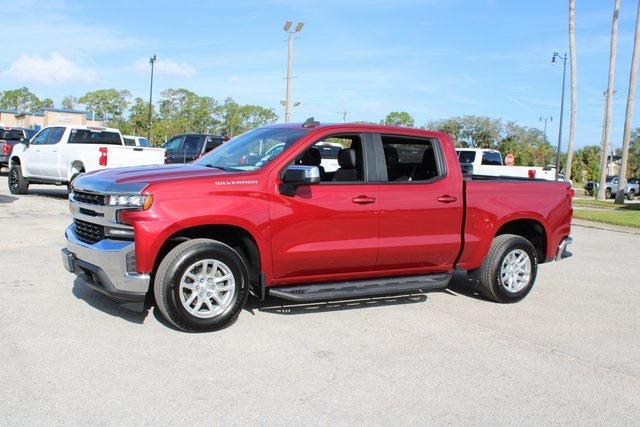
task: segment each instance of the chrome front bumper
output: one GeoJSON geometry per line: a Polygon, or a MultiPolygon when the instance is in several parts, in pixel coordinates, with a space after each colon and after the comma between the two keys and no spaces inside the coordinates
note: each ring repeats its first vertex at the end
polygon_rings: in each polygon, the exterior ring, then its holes
{"type": "Polygon", "coordinates": [[[561,241],[558,247],[557,253],[554,259],[556,261],[561,261],[561,260],[572,256],[572,253],[567,250],[568,246],[573,243],[573,239],[568,236],[561,240],[561,241]]]}
{"type": "Polygon", "coordinates": [[[119,302],[126,308],[137,310],[141,309],[150,285],[150,276],[146,274],[140,274],[132,271],[135,267],[135,246],[132,241],[105,239],[93,244],[85,243],[79,240],[75,233],[74,226],[72,225],[66,229],[65,234],[67,242],[66,247],[62,249],[62,259],[65,269],[83,279],[92,288],[119,302]]]}

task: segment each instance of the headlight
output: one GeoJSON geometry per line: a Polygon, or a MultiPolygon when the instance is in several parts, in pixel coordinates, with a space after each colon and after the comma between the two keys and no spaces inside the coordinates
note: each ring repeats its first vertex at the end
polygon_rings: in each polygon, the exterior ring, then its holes
{"type": "Polygon", "coordinates": [[[143,210],[147,210],[151,207],[153,200],[152,195],[149,194],[145,195],[112,195],[108,196],[108,205],[113,206],[134,208],[138,208],[143,210]]]}

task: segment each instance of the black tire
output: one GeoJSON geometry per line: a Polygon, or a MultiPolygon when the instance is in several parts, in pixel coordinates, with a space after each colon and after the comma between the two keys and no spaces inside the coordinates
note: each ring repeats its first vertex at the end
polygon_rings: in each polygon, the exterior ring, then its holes
{"type": "Polygon", "coordinates": [[[193,239],[177,246],[168,253],[161,262],[155,275],[154,286],[155,301],[158,308],[163,317],[177,328],[186,331],[210,331],[219,329],[233,322],[240,312],[246,302],[249,292],[249,275],[247,267],[243,259],[235,250],[223,243],[209,239],[193,239]],[[228,307],[221,313],[213,317],[207,318],[198,317],[187,311],[180,299],[180,282],[183,276],[193,264],[206,259],[218,260],[231,270],[235,284],[235,291],[228,307]]]}
{"type": "Polygon", "coordinates": [[[68,193],[71,193],[71,187],[73,180],[77,177],[82,173],[85,171],[80,171],[82,172],[77,172],[73,174],[70,180],[67,184],[68,193]]]}
{"type": "Polygon", "coordinates": [[[479,290],[487,298],[500,303],[513,303],[522,300],[530,291],[534,285],[537,273],[538,262],[536,250],[528,240],[520,236],[508,234],[504,234],[496,237],[492,243],[490,249],[479,270],[479,290]],[[528,283],[521,289],[516,292],[513,292],[507,289],[507,285],[502,282],[501,271],[503,263],[507,255],[518,250],[524,251],[528,255],[530,264],[530,273],[528,283]]]}
{"type": "Polygon", "coordinates": [[[19,195],[28,194],[29,183],[23,176],[21,170],[21,166],[16,164],[11,166],[9,171],[8,182],[9,191],[13,194],[19,195]]]}
{"type": "Polygon", "coordinates": [[[612,193],[611,189],[607,188],[605,191],[605,198],[608,199],[612,198],[612,193]]]}
{"type": "Polygon", "coordinates": [[[627,194],[627,199],[631,201],[635,199],[636,193],[635,195],[635,190],[632,189],[631,188],[627,194]]]}

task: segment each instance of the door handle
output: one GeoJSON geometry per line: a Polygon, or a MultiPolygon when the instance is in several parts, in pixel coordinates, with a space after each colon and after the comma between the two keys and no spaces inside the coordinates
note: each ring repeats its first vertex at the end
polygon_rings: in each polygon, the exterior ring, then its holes
{"type": "Polygon", "coordinates": [[[352,200],[353,203],[360,204],[370,204],[375,203],[376,199],[374,197],[370,197],[365,195],[359,195],[361,196],[354,197],[352,200]]]}
{"type": "Polygon", "coordinates": [[[458,200],[457,199],[457,198],[453,196],[447,195],[442,195],[437,198],[438,201],[442,203],[452,203],[458,200]]]}

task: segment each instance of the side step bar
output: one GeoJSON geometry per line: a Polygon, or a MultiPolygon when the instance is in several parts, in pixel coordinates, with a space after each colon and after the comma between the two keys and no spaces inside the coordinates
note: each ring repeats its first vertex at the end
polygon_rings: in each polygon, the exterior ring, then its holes
{"type": "Polygon", "coordinates": [[[422,290],[432,290],[446,288],[452,276],[450,272],[428,275],[410,276],[352,281],[322,283],[302,285],[286,286],[269,288],[269,295],[287,300],[299,302],[307,302],[370,296],[401,293],[422,290]]]}

